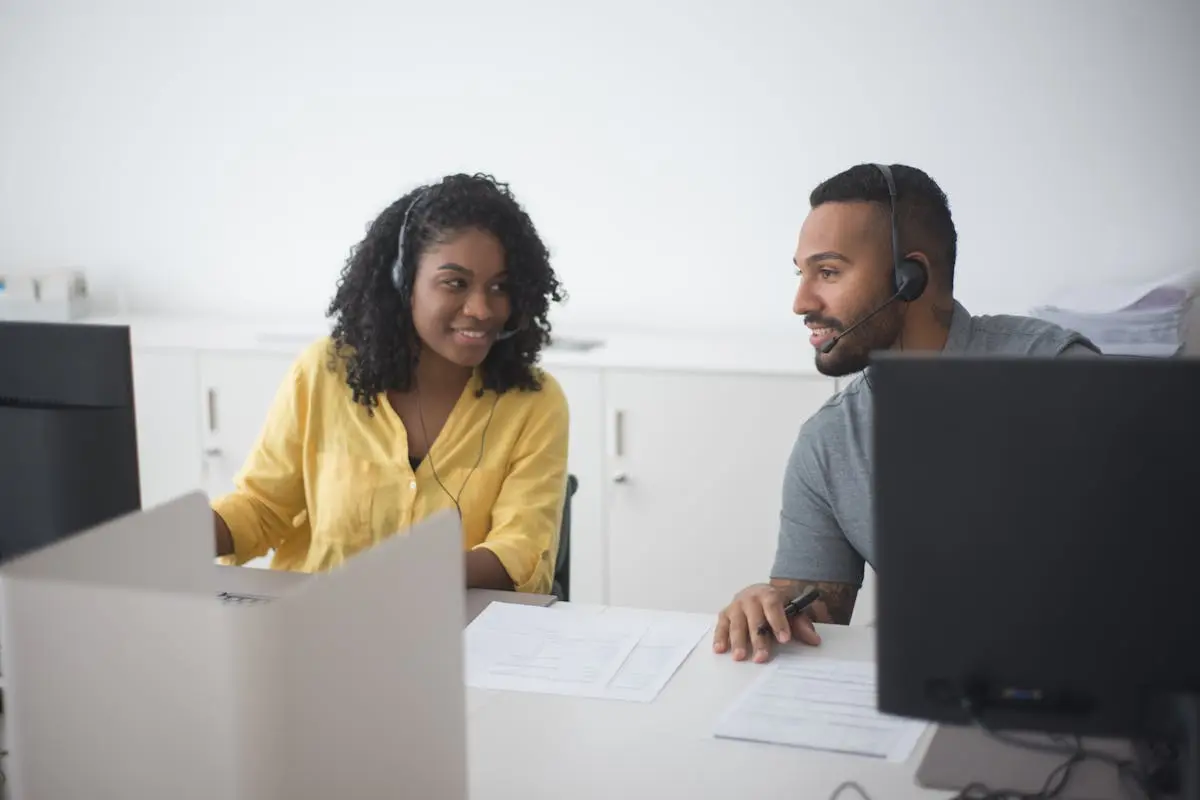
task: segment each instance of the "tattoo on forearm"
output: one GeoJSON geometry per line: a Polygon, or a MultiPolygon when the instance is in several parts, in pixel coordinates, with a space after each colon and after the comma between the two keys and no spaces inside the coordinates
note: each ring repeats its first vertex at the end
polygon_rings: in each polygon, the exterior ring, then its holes
{"type": "Polygon", "coordinates": [[[814,588],[820,591],[821,597],[810,606],[810,615],[816,622],[849,625],[856,599],[858,588],[851,584],[844,583],[778,580],[772,582],[783,589],[790,597],[796,597],[814,588]]]}

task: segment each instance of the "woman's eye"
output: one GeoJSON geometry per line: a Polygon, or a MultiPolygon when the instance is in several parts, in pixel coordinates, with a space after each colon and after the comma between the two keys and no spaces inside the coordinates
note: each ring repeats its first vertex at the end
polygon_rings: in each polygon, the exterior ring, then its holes
{"type": "Polygon", "coordinates": [[[443,281],[443,284],[451,288],[458,289],[465,288],[466,284],[464,280],[460,278],[454,278],[443,281]]]}

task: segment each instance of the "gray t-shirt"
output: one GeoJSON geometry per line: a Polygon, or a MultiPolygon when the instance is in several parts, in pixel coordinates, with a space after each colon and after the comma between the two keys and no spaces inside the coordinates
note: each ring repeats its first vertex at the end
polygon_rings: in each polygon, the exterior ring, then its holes
{"type": "MultiPolygon", "coordinates": [[[[869,383],[861,373],[804,423],[792,451],[784,478],[780,533],[771,577],[821,582],[841,582],[861,586],[865,563],[874,563],[870,452],[873,399],[869,383]]],[[[955,354],[990,354],[1052,356],[1099,353],[1093,344],[1078,333],[1034,318],[1004,315],[973,317],[956,301],[944,353],[955,354]]]]}

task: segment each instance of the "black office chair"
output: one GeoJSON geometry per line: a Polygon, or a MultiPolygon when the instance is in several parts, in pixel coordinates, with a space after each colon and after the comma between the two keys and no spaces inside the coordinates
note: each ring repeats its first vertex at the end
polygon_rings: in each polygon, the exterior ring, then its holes
{"type": "Polygon", "coordinates": [[[573,475],[569,474],[567,480],[566,496],[564,505],[552,592],[559,600],[564,602],[569,600],[570,562],[571,501],[578,487],[578,479],[573,475]]]}

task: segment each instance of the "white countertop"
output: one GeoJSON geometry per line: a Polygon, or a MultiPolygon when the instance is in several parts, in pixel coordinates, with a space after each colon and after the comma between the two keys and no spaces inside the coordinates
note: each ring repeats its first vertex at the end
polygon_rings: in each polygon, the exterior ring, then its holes
{"type": "MultiPolygon", "coordinates": [[[[738,798],[788,798],[824,800],[845,780],[856,780],[876,800],[918,800],[949,797],[952,793],[924,789],[916,784],[914,775],[934,730],[931,725],[906,764],[785,746],[713,738],[712,730],[719,717],[764,668],[751,662],[739,662],[711,652],[711,635],[706,635],[653,703],[640,703],[469,688],[468,692],[468,744],[471,799],[476,800],[523,798],[527,800],[610,800],[614,798],[685,798],[723,800],[738,798]]],[[[808,649],[813,658],[868,660],[874,659],[874,629],[862,627],[822,626],[823,645],[808,649]]],[[[558,602],[550,608],[567,613],[593,613],[603,607],[558,602]]],[[[847,791],[839,800],[858,800],[858,795],[847,791]]]]}
{"type": "MultiPolygon", "coordinates": [[[[751,334],[617,333],[557,330],[554,335],[563,344],[543,350],[542,363],[545,367],[578,367],[742,373],[823,378],[815,369],[813,352],[802,324],[798,321],[793,335],[751,334]],[[602,345],[588,350],[577,350],[571,345],[582,340],[601,341],[602,345]]],[[[306,322],[258,322],[195,316],[122,315],[90,317],[79,322],[130,326],[134,348],[293,353],[330,331],[328,321],[306,322]]]]}

